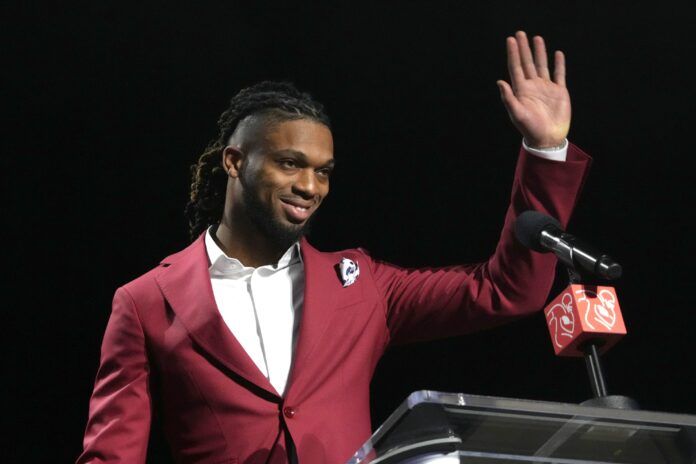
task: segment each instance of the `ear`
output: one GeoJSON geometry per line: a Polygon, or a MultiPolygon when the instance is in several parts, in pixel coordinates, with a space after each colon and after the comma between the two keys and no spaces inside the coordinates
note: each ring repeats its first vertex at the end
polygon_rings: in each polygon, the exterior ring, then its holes
{"type": "Polygon", "coordinates": [[[223,167],[230,177],[235,178],[239,177],[240,170],[245,157],[244,153],[237,148],[232,146],[226,146],[222,153],[222,163],[223,167]]]}

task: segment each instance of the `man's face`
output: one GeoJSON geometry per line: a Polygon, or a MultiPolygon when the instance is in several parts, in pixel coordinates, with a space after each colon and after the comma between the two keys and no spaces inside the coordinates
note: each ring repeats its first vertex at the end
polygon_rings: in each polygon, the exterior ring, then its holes
{"type": "Polygon", "coordinates": [[[302,236],[307,230],[310,220],[329,191],[329,178],[334,164],[332,135],[329,129],[322,124],[306,119],[301,119],[272,124],[268,129],[262,131],[263,137],[246,156],[239,178],[243,190],[242,196],[244,207],[253,223],[269,238],[280,246],[287,247],[302,236]]]}

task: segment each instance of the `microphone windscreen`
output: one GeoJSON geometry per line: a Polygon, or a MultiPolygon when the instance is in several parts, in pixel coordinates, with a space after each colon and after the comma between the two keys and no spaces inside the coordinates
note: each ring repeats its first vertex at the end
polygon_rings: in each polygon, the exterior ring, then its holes
{"type": "Polygon", "coordinates": [[[552,217],[537,211],[529,210],[520,214],[516,220],[515,225],[515,234],[519,242],[526,247],[536,251],[543,252],[550,251],[541,246],[540,239],[542,230],[549,226],[553,226],[561,230],[560,223],[552,217]]]}

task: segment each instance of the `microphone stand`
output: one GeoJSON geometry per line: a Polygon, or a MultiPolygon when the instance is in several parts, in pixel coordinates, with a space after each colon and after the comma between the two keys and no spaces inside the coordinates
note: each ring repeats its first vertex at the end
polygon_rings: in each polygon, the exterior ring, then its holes
{"type": "MultiPolygon", "coordinates": [[[[601,362],[599,350],[603,343],[602,339],[590,339],[580,347],[584,354],[585,362],[593,394],[593,398],[582,402],[581,405],[588,406],[606,407],[610,408],[636,410],[640,409],[639,405],[636,400],[626,396],[620,395],[609,395],[601,362]]],[[[581,284],[582,276],[573,267],[566,265],[570,284],[581,284]]]]}

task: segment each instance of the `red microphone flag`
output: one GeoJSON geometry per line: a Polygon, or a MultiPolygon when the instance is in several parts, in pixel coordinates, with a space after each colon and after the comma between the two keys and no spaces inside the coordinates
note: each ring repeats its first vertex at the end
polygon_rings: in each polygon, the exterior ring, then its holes
{"type": "Polygon", "coordinates": [[[588,340],[601,340],[598,347],[600,353],[604,353],[627,333],[621,313],[617,296],[613,287],[605,286],[593,286],[577,284],[571,284],[555,299],[544,310],[554,349],[557,356],[584,357],[581,347],[588,340]]]}

